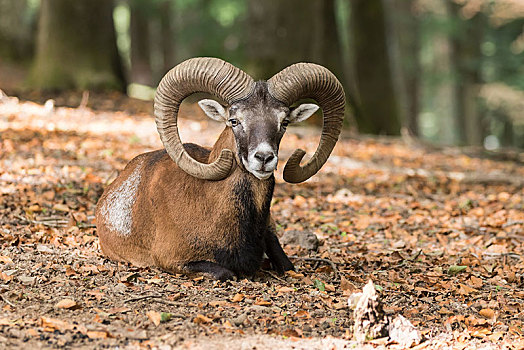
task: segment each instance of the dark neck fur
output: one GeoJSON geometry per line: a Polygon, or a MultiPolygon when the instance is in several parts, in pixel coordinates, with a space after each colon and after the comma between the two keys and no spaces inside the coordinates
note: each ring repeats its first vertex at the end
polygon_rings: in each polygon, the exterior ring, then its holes
{"type": "Polygon", "coordinates": [[[264,239],[268,225],[269,211],[275,183],[273,175],[270,179],[264,181],[266,186],[261,187],[254,181],[252,175],[245,173],[237,179],[237,181],[234,186],[232,197],[237,213],[238,221],[234,227],[238,227],[238,237],[237,244],[227,249],[220,250],[215,253],[215,260],[221,265],[235,272],[236,274],[244,276],[252,276],[260,267],[265,249],[265,241],[264,239]],[[264,195],[261,207],[257,207],[255,198],[256,196],[264,195]],[[265,193],[254,193],[261,190],[265,193]]]}

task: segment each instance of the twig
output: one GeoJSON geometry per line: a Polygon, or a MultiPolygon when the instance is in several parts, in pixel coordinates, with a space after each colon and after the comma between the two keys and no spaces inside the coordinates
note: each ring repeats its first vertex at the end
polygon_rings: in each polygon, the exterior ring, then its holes
{"type": "Polygon", "coordinates": [[[268,270],[263,270],[263,272],[264,272],[271,276],[277,280],[281,281],[282,282],[287,284],[288,282],[285,280],[279,277],[272,272],[268,270]]]}
{"type": "Polygon", "coordinates": [[[509,252],[511,253],[505,253],[487,252],[483,252],[482,255],[485,255],[495,257],[499,256],[502,257],[509,257],[517,259],[520,258],[521,255],[517,253],[509,252]]]}
{"type": "MultiPolygon", "coordinates": [[[[19,215],[15,215],[16,218],[20,219],[33,224],[41,224],[45,226],[57,228],[55,227],[66,227],[69,222],[69,220],[60,220],[60,219],[56,217],[42,218],[38,220],[31,220],[19,215]]],[[[76,224],[80,228],[96,228],[96,224],[82,223],[80,222],[76,224]]]]}
{"type": "Polygon", "coordinates": [[[524,224],[524,221],[509,221],[501,226],[503,227],[501,228],[504,228],[516,225],[520,225],[524,224]]]}
{"type": "Polygon", "coordinates": [[[313,261],[322,262],[326,263],[330,265],[335,275],[335,278],[338,278],[339,275],[338,270],[335,263],[330,260],[324,258],[306,257],[290,256],[289,258],[297,259],[300,260],[313,261]]]}
{"type": "Polygon", "coordinates": [[[147,299],[152,298],[161,298],[164,296],[160,295],[147,295],[143,296],[138,296],[125,300],[124,303],[133,302],[147,299]]]}
{"type": "Polygon", "coordinates": [[[43,221],[31,220],[20,215],[13,215],[17,218],[26,222],[34,224],[41,224],[45,226],[57,228],[55,227],[66,227],[69,221],[61,220],[62,221],[57,220],[53,220],[54,222],[43,221]]]}
{"type": "Polygon", "coordinates": [[[169,305],[176,306],[180,306],[180,303],[169,301],[170,300],[161,299],[159,299],[164,297],[161,295],[146,295],[144,296],[138,296],[125,300],[124,303],[126,303],[138,301],[147,299],[152,298],[156,299],[155,301],[169,305]]]}
{"type": "Polygon", "coordinates": [[[14,307],[16,306],[7,299],[7,298],[2,295],[0,295],[1,299],[6,303],[13,307],[14,307]]]}
{"type": "Polygon", "coordinates": [[[83,109],[86,108],[89,100],[89,91],[83,91],[81,101],[79,106],[78,107],[79,109],[83,109]]]}
{"type": "Polygon", "coordinates": [[[422,253],[422,249],[419,249],[414,256],[406,260],[408,260],[414,262],[421,254],[422,253]]]}

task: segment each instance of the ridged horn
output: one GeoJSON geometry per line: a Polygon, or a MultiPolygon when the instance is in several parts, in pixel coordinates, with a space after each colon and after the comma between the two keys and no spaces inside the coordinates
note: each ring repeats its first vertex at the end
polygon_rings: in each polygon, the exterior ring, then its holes
{"type": "Polygon", "coordinates": [[[297,63],[284,69],[268,80],[269,93],[274,97],[289,106],[301,99],[310,98],[315,100],[322,109],[324,114],[322,132],[319,144],[314,154],[308,162],[302,167],[300,163],[306,153],[303,149],[296,149],[285,165],[283,176],[285,181],[292,183],[303,182],[315,174],[326,162],[338,139],[343,123],[345,104],[345,95],[342,85],[334,75],[325,67],[310,63],[297,63]]]}
{"type": "Polygon", "coordinates": [[[208,164],[201,163],[192,158],[185,150],[179,136],[177,121],[179,108],[183,99],[196,92],[203,92],[212,94],[229,104],[246,97],[251,93],[254,87],[253,79],[246,73],[234,66],[220,59],[214,58],[192,58],[181,63],[170,70],[162,79],[157,89],[154,104],[154,111],[157,128],[164,146],[169,155],[183,171],[197,178],[209,180],[221,180],[228,176],[233,166],[234,156],[231,150],[223,149],[219,157],[212,163],[208,164]]]}

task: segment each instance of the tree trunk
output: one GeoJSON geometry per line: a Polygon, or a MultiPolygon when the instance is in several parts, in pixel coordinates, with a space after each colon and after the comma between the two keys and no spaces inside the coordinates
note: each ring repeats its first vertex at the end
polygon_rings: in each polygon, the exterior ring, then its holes
{"type": "Polygon", "coordinates": [[[162,46],[163,68],[163,72],[162,76],[175,65],[176,61],[175,54],[175,44],[174,40],[175,36],[175,32],[173,23],[172,8],[172,3],[169,1],[164,1],[160,6],[161,36],[162,46]]]}
{"type": "Polygon", "coordinates": [[[468,145],[482,145],[485,134],[481,112],[479,107],[478,98],[481,81],[481,46],[483,35],[483,27],[484,21],[481,13],[477,13],[474,17],[468,20],[461,19],[460,10],[461,6],[453,2],[448,0],[448,3],[451,8],[450,12],[457,24],[456,29],[451,39],[452,47],[452,61],[455,65],[455,82],[454,86],[456,95],[457,125],[459,132],[459,136],[462,142],[468,145]]]}
{"type": "Polygon", "coordinates": [[[377,134],[398,135],[400,131],[400,121],[396,96],[394,89],[390,60],[388,55],[384,9],[382,0],[352,0],[351,5],[351,34],[353,35],[354,55],[357,82],[361,104],[361,114],[357,120],[361,132],[377,134]]]}
{"type": "Polygon", "coordinates": [[[150,56],[151,51],[150,42],[150,28],[149,3],[143,0],[132,0],[129,2],[130,6],[130,17],[131,57],[130,82],[151,86],[152,84],[152,72],[150,56]]]}
{"type": "Polygon", "coordinates": [[[0,0],[0,58],[5,60],[18,62],[27,58],[32,55],[32,46],[34,46],[33,35],[33,27],[30,19],[28,15],[28,11],[27,0],[0,0]]]}
{"type": "Polygon", "coordinates": [[[420,44],[420,29],[419,20],[413,12],[415,0],[396,0],[393,2],[394,8],[393,16],[394,16],[395,37],[398,44],[398,63],[400,74],[400,84],[403,111],[401,113],[403,116],[403,125],[409,130],[412,135],[419,136],[418,116],[419,112],[419,87],[421,68],[419,60],[420,44]]]}
{"type": "MultiPolygon", "coordinates": [[[[247,44],[248,66],[247,71],[257,79],[267,79],[285,67],[298,62],[310,62],[320,64],[331,70],[345,86],[341,44],[335,16],[335,0],[268,0],[262,1],[250,0],[248,4],[248,39],[247,44]]],[[[321,118],[311,118],[308,123],[322,123],[321,118]]],[[[353,97],[348,95],[348,100],[353,101],[353,97]]]]}
{"type": "Polygon", "coordinates": [[[304,61],[317,63],[325,66],[332,71],[343,82],[343,69],[340,42],[335,18],[334,5],[334,0],[268,0],[264,1],[250,0],[248,4],[248,30],[247,53],[249,65],[249,71],[257,78],[266,79],[291,64],[304,61]]]}
{"type": "Polygon", "coordinates": [[[121,63],[118,55],[112,14],[113,8],[113,2],[108,0],[42,0],[40,12],[36,57],[31,73],[30,84],[36,88],[61,90],[68,89],[114,89],[125,90],[125,83],[121,63]]]}

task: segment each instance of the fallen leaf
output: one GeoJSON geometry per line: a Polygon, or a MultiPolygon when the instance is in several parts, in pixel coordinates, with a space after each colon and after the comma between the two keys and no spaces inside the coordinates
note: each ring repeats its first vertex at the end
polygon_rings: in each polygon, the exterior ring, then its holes
{"type": "Polygon", "coordinates": [[[70,209],[67,205],[58,203],[51,208],[54,210],[65,212],[69,212],[70,210],[70,209]]]}
{"type": "Polygon", "coordinates": [[[483,286],[483,282],[482,279],[474,276],[471,276],[469,280],[469,284],[473,287],[476,288],[481,288],[483,286]]]}
{"type": "Polygon", "coordinates": [[[78,309],[79,307],[78,303],[71,299],[65,298],[67,299],[62,299],[62,300],[55,304],[55,308],[69,309],[74,310],[74,309],[78,309]]]}
{"type": "Polygon", "coordinates": [[[304,277],[304,274],[298,273],[294,271],[290,270],[288,271],[286,271],[285,274],[293,278],[299,279],[304,277]]]}
{"type": "Polygon", "coordinates": [[[161,321],[161,315],[159,312],[153,311],[152,310],[147,312],[146,311],[146,315],[155,326],[159,326],[159,325],[161,321]]]}
{"type": "Polygon", "coordinates": [[[467,295],[472,293],[476,293],[479,292],[475,289],[463,284],[459,284],[458,293],[463,295],[467,295]]]}
{"type": "Polygon", "coordinates": [[[230,300],[233,302],[240,302],[244,299],[245,295],[240,293],[238,293],[230,300]]]}
{"type": "Polygon", "coordinates": [[[217,301],[212,301],[208,303],[209,305],[214,307],[221,306],[225,306],[227,303],[227,301],[223,300],[215,300],[217,301]]]}
{"type": "Polygon", "coordinates": [[[269,301],[267,301],[263,299],[257,299],[254,304],[256,305],[265,306],[269,306],[273,304],[269,301]]]}
{"type": "Polygon", "coordinates": [[[491,309],[481,309],[479,312],[480,315],[488,319],[493,319],[495,315],[495,311],[491,309]]]}
{"type": "Polygon", "coordinates": [[[343,276],[341,278],[340,284],[340,288],[344,291],[353,291],[357,289],[352,283],[343,276]]]}
{"type": "Polygon", "coordinates": [[[321,291],[325,291],[325,284],[321,281],[317,279],[314,280],[314,285],[317,289],[321,291]]]}
{"type": "Polygon", "coordinates": [[[331,292],[335,292],[335,287],[331,284],[325,283],[324,286],[325,290],[331,292]]]}
{"type": "Polygon", "coordinates": [[[62,331],[69,330],[73,329],[75,327],[73,325],[67,322],[58,319],[52,318],[50,318],[42,316],[39,321],[41,327],[43,327],[45,332],[53,332],[56,330],[62,331]]]}
{"type": "Polygon", "coordinates": [[[162,323],[165,322],[169,321],[172,317],[172,314],[171,313],[161,312],[160,314],[161,318],[160,320],[162,323]]]}
{"type": "Polygon", "coordinates": [[[295,292],[295,288],[285,287],[286,286],[278,288],[277,287],[276,292],[281,293],[286,293],[295,292]]]}
{"type": "Polygon", "coordinates": [[[198,324],[202,324],[211,323],[212,321],[212,319],[205,316],[201,314],[198,314],[193,320],[194,323],[198,324]]]}
{"type": "Polygon", "coordinates": [[[87,331],[86,335],[91,339],[104,339],[109,337],[110,336],[109,332],[105,331],[87,331]]]}
{"type": "Polygon", "coordinates": [[[448,274],[453,275],[454,275],[463,271],[467,269],[467,266],[461,265],[452,265],[447,269],[448,274]]]}

